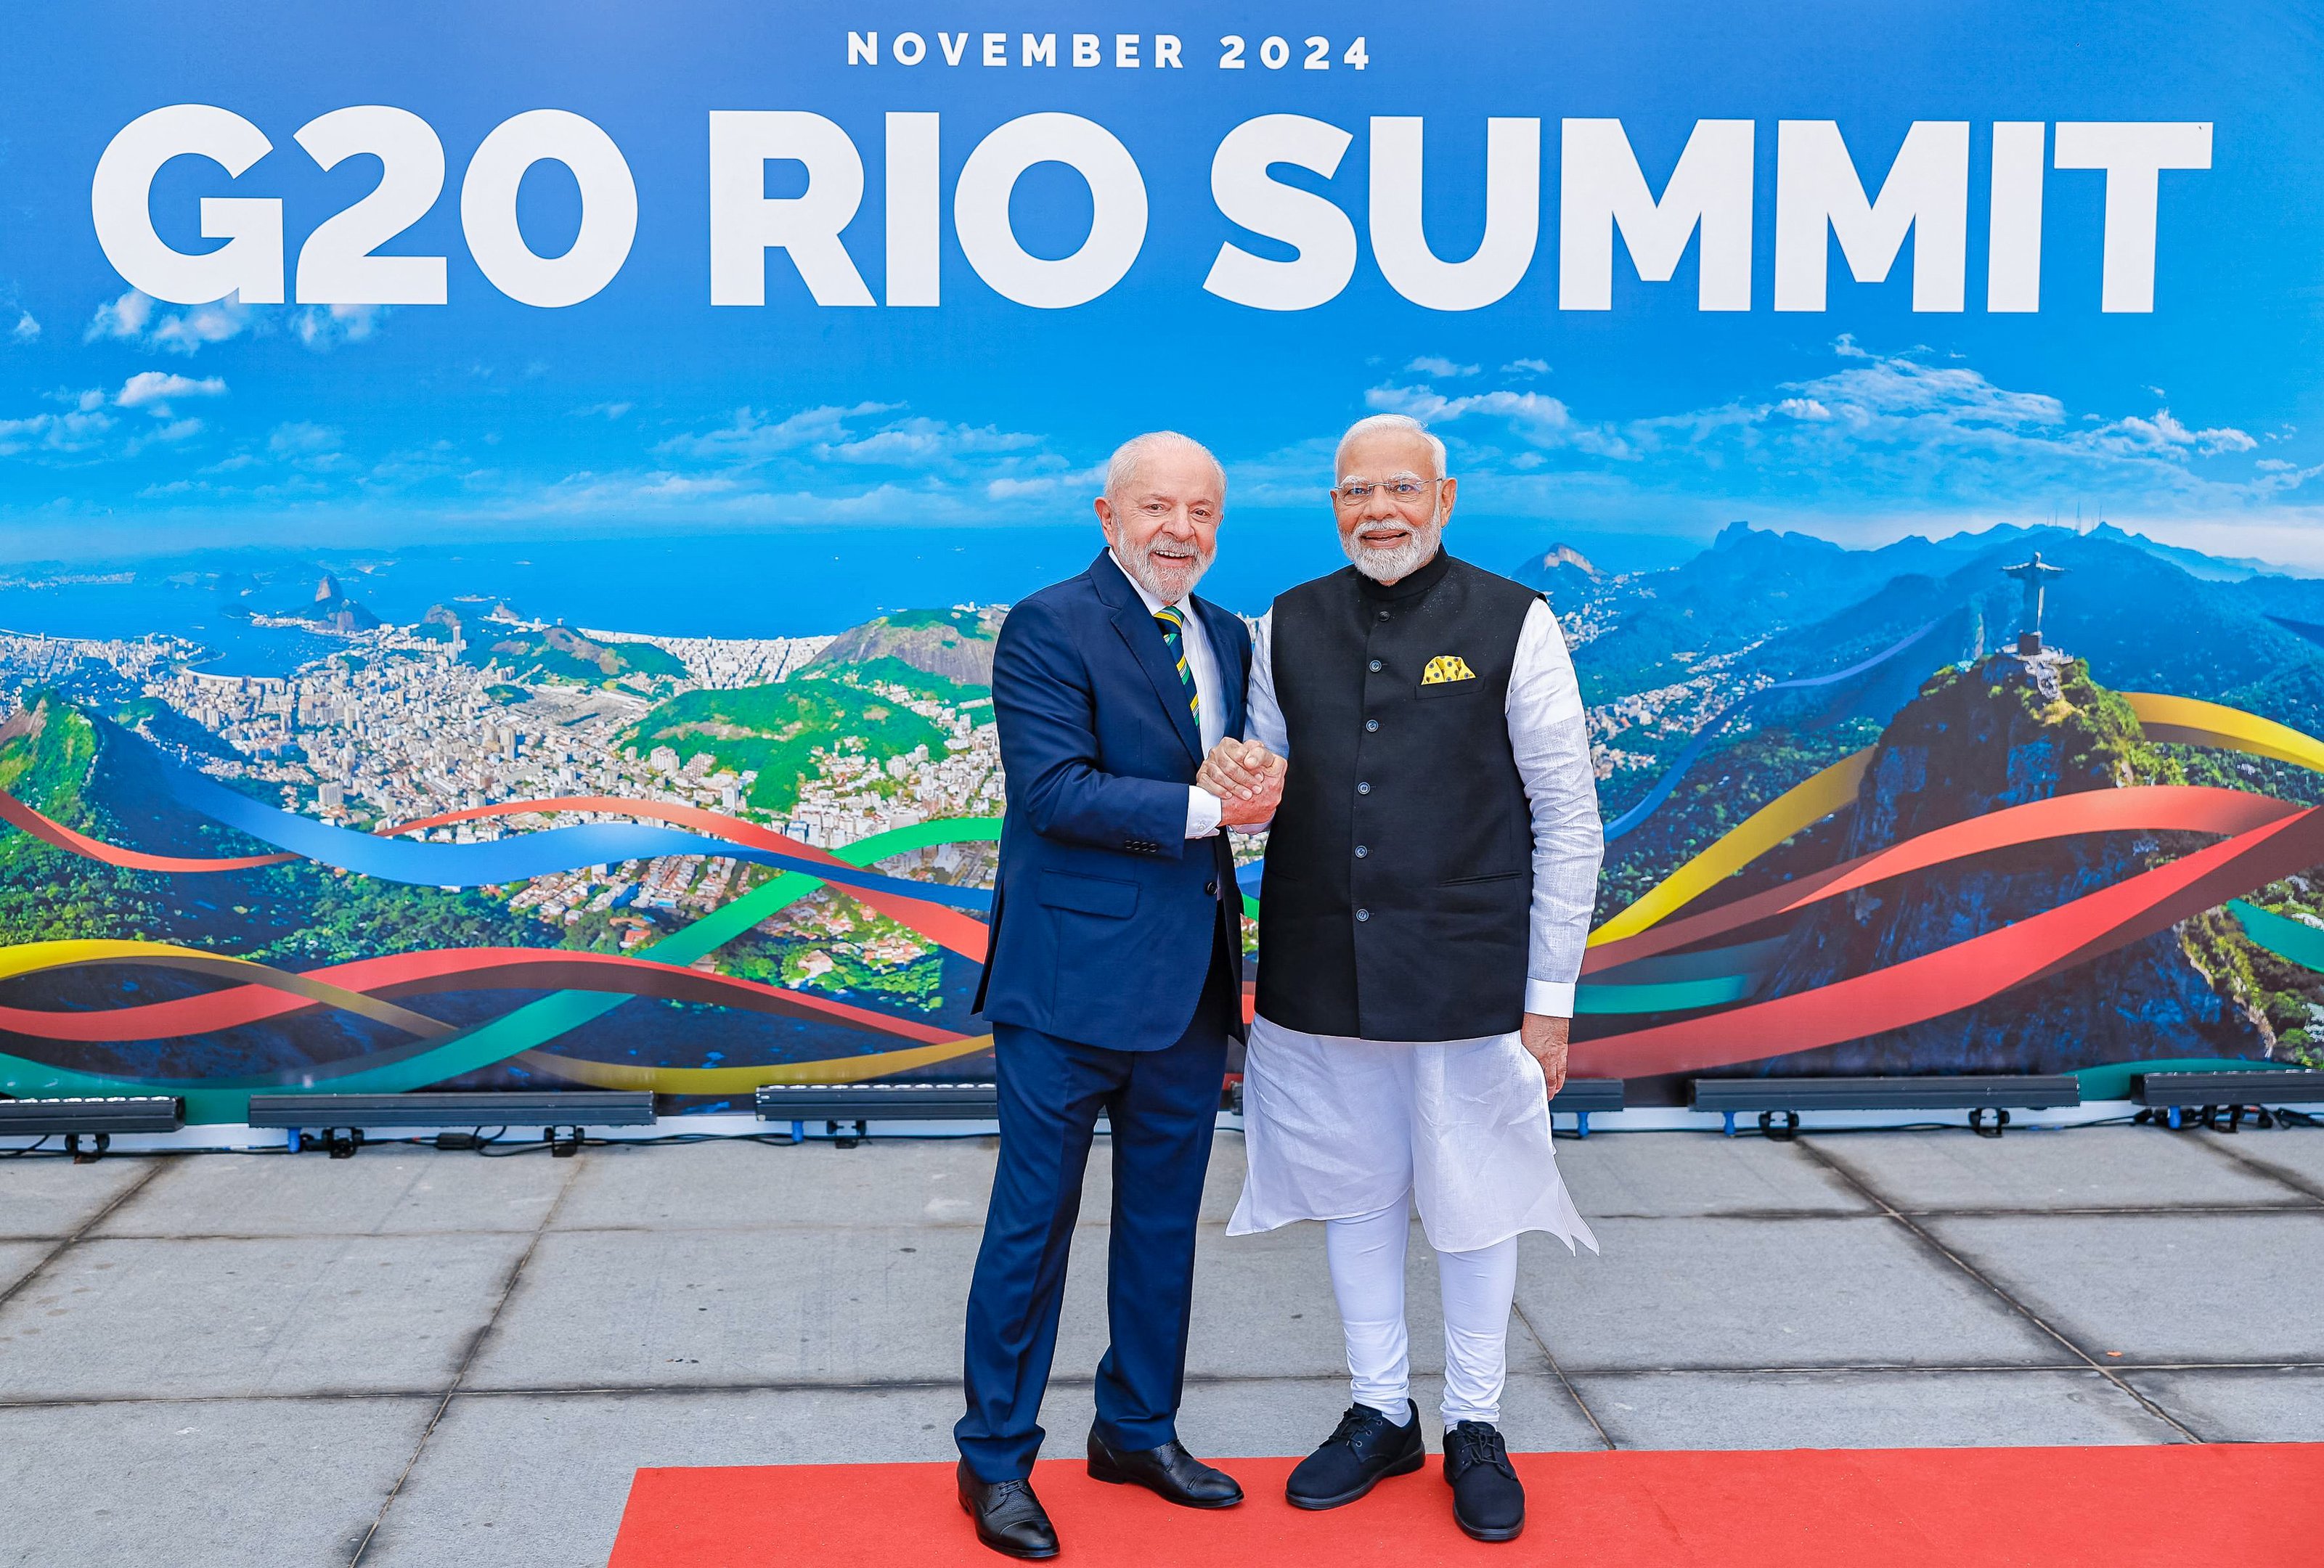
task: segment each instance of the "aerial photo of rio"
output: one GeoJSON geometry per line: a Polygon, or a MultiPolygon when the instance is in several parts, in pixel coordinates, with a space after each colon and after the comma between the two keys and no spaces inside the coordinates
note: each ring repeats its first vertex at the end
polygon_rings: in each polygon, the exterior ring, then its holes
{"type": "MultiPolygon", "coordinates": [[[[1004,789],[988,680],[1005,604],[959,603],[766,637],[666,635],[544,618],[498,595],[454,592],[399,620],[369,601],[411,595],[420,568],[386,555],[326,563],[287,555],[87,573],[16,571],[0,595],[170,616],[177,629],[128,636],[0,634],[0,881],[10,1072],[23,1081],[171,1083],[215,1116],[271,1082],[389,1087],[530,1081],[651,1087],[708,1109],[769,1082],[979,1072],[988,1038],[970,1011],[1004,789]]],[[[1500,566],[1548,595],[1576,651],[1609,840],[1608,870],[1581,1001],[1583,1053],[1641,1082],[1719,1060],[1775,1072],[1959,1066],[2112,1074],[2196,1052],[2296,1063],[2324,1058],[2324,897],[2292,851],[2324,760],[2324,581],[2160,543],[2113,526],[1998,528],[1862,549],[1738,523],[1678,564],[1613,572],[1554,542],[1500,566]],[[1985,968],[1970,994],[1899,978],[2062,912],[2073,918],[2037,964],[1985,968]],[[2158,641],[2121,606],[2201,606],[2158,641]],[[2201,844],[2227,870],[2184,889],[2201,844]]],[[[1263,835],[1243,842],[1247,895],[1262,897],[1263,835]]]]}

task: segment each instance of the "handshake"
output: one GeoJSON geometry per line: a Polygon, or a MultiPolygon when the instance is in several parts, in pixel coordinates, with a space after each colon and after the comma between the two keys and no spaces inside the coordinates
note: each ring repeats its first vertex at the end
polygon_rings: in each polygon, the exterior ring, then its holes
{"type": "Polygon", "coordinates": [[[1269,752],[1262,742],[1229,738],[1222,740],[1204,761],[1196,777],[1198,786],[1222,801],[1222,825],[1230,827],[1247,827],[1265,824],[1272,818],[1280,801],[1287,770],[1286,760],[1269,752]]]}

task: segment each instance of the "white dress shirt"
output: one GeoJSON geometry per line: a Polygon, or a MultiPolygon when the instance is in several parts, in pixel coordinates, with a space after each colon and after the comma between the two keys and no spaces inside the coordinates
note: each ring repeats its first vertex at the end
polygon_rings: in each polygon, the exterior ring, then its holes
{"type": "MultiPolygon", "coordinates": [[[[1199,616],[1193,610],[1190,594],[1167,607],[1175,608],[1182,617],[1184,647],[1199,700],[1199,730],[1204,756],[1224,738],[1224,711],[1221,678],[1215,654],[1199,616]]],[[[1185,838],[1193,839],[1216,835],[1222,814],[1222,802],[1199,787],[1190,785],[1185,838]]],[[[1123,572],[1150,615],[1167,606],[1124,567],[1123,572]]],[[[1120,557],[1110,549],[1109,554],[1120,568],[1120,557]]]]}
{"type": "MultiPolygon", "coordinates": [[[[1602,835],[1582,706],[1572,662],[1557,621],[1546,603],[1536,601],[1529,609],[1516,649],[1505,709],[1511,748],[1529,804],[1534,840],[1526,1012],[1570,1018],[1593,906],[1602,848],[1602,835]]],[[[1286,724],[1273,687],[1271,609],[1259,623],[1249,688],[1246,738],[1260,742],[1278,756],[1289,757],[1286,724]]]]}

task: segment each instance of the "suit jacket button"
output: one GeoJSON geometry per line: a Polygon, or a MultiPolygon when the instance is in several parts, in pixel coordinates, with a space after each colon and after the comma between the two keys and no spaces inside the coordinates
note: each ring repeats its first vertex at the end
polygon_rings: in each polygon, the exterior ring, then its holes
{"type": "Polygon", "coordinates": [[[1360,795],[1369,795],[1371,790],[1371,787],[1368,781],[1361,781],[1357,787],[1357,790],[1360,795]]]}
{"type": "Polygon", "coordinates": [[[1364,727],[1367,733],[1373,733],[1378,731],[1379,727],[1379,722],[1375,718],[1367,720],[1364,727]]]}
{"type": "Polygon", "coordinates": [[[1368,856],[1368,845],[1359,844],[1354,847],[1354,853],[1357,858],[1364,858],[1368,856]]]}
{"type": "Polygon", "coordinates": [[[1216,897],[1219,891],[1219,882],[1214,879],[1205,883],[1204,891],[1207,896],[1216,897]]]}
{"type": "Polygon", "coordinates": [[[1368,922],[1370,918],[1370,911],[1364,908],[1360,908],[1354,911],[1355,918],[1358,922],[1368,922]]]}

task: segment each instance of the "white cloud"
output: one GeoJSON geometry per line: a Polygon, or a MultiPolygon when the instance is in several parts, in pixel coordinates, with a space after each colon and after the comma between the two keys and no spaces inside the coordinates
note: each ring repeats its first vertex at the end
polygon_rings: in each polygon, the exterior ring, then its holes
{"type": "Polygon", "coordinates": [[[373,336],[380,320],[388,313],[388,307],[364,304],[336,304],[301,308],[290,318],[290,331],[304,346],[317,352],[327,352],[342,343],[361,342],[373,336]]]}
{"type": "Polygon", "coordinates": [[[172,373],[145,370],[130,377],[112,401],[115,406],[126,409],[143,408],[156,418],[168,419],[172,416],[171,401],[193,397],[214,397],[225,395],[228,388],[223,379],[215,376],[196,380],[172,373]]]}
{"type": "MultiPolygon", "coordinates": [[[[246,335],[262,336],[282,325],[303,346],[325,353],[342,344],[364,341],[375,334],[390,308],[363,304],[300,307],[279,318],[275,308],[244,306],[237,298],[172,309],[134,289],[99,306],[84,333],[84,341],[121,340],[149,349],[192,356],[207,346],[246,335]]],[[[20,321],[16,335],[26,336],[20,321]]]]}
{"type": "Polygon", "coordinates": [[[1003,432],[990,425],[975,428],[917,417],[896,422],[864,438],[817,446],[816,456],[843,462],[904,466],[929,466],[962,456],[1019,451],[1040,446],[1040,438],[1028,434],[1003,432]]]}
{"type": "Polygon", "coordinates": [[[1450,397],[1427,385],[1381,384],[1366,393],[1369,407],[1417,416],[1455,441],[1473,504],[1514,513],[1683,525],[1748,513],[1757,521],[1844,533],[1854,539],[2034,520],[2072,509],[2152,528],[2161,521],[2279,516],[2324,468],[2255,456],[2275,435],[2185,420],[2167,406],[2129,415],[2075,411],[2052,394],[2001,386],[1973,367],[1917,349],[1887,355],[1840,337],[1830,373],[1772,388],[1768,394],[1646,418],[1593,421],[1554,397],[1511,387],[1450,397]]]}
{"type": "Polygon", "coordinates": [[[1501,374],[1536,376],[1549,374],[1551,367],[1545,361],[1536,357],[1526,357],[1514,360],[1501,367],[1501,374]]]}
{"type": "Polygon", "coordinates": [[[101,410],[77,407],[63,414],[41,413],[20,419],[0,420],[0,456],[14,456],[35,450],[60,456],[76,456],[98,449],[116,421],[101,410]]]}
{"type": "Polygon", "coordinates": [[[1367,392],[1366,405],[1379,411],[1404,413],[1433,426],[1478,415],[1503,420],[1520,438],[1541,447],[1566,447],[1598,457],[1622,459],[1637,456],[1628,443],[1609,427],[1577,421],[1563,400],[1543,393],[1503,390],[1449,399],[1426,387],[1380,386],[1367,392]]]}
{"type": "Polygon", "coordinates": [[[176,445],[190,439],[205,429],[204,422],[198,418],[188,417],[171,420],[156,428],[150,428],[128,439],[124,446],[124,457],[133,457],[153,445],[176,445]]]}
{"type": "Polygon", "coordinates": [[[764,411],[748,406],[736,410],[727,425],[706,431],[673,438],[652,448],[657,455],[745,465],[761,463],[780,454],[849,438],[846,420],[891,411],[901,405],[865,402],[845,408],[827,404],[802,410],[775,420],[764,411]]]}
{"type": "Polygon", "coordinates": [[[269,435],[266,451],[275,459],[308,472],[320,472],[338,467],[346,460],[339,448],[346,434],[339,429],[305,421],[290,421],[277,426],[269,435]]]}
{"type": "Polygon", "coordinates": [[[163,311],[152,298],[133,290],[99,307],[84,333],[84,342],[109,339],[131,342],[145,347],[191,356],[206,345],[225,341],[247,332],[259,333],[268,329],[263,314],[234,299],[187,308],[179,311],[163,311]]]}
{"type": "Polygon", "coordinates": [[[19,317],[10,333],[11,337],[17,343],[25,343],[32,341],[40,336],[42,329],[40,323],[27,311],[20,311],[19,317]]]}
{"type": "Polygon", "coordinates": [[[575,410],[573,416],[581,418],[602,417],[609,421],[620,420],[635,406],[630,401],[598,402],[575,410]]]}
{"type": "Polygon", "coordinates": [[[1405,367],[1406,371],[1443,378],[1463,378],[1480,374],[1481,366],[1475,364],[1461,364],[1441,355],[1422,355],[1413,359],[1405,367]]]}

